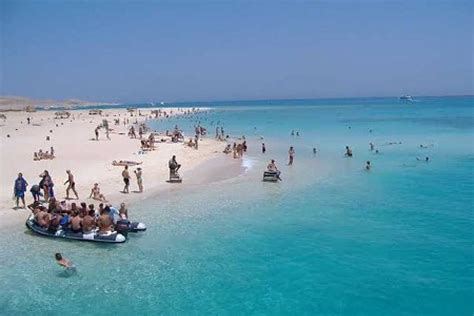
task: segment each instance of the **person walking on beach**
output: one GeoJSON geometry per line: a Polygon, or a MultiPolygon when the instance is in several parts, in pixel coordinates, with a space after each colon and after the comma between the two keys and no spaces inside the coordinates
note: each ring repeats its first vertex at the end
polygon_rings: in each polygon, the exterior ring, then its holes
{"type": "Polygon", "coordinates": [[[138,167],[137,170],[134,171],[137,179],[137,183],[139,190],[140,194],[141,193],[143,192],[142,175],[142,171],[140,167],[138,167]]]}
{"type": "Polygon", "coordinates": [[[28,183],[26,181],[23,177],[22,173],[19,173],[17,178],[14,183],[14,195],[16,199],[16,208],[19,208],[19,199],[21,198],[23,206],[24,209],[26,206],[24,195],[26,190],[27,190],[28,183]]]}
{"type": "Polygon", "coordinates": [[[95,140],[97,141],[99,137],[99,127],[96,127],[95,130],[95,140]]]}
{"type": "Polygon", "coordinates": [[[289,155],[289,161],[288,165],[292,165],[293,163],[295,151],[292,145],[289,149],[288,153],[289,155]]]}
{"type": "Polygon", "coordinates": [[[65,185],[68,184],[67,188],[66,189],[66,199],[69,199],[69,191],[72,190],[76,197],[76,199],[79,199],[78,194],[75,188],[74,176],[73,175],[70,170],[66,170],[68,177],[67,181],[63,184],[65,185]]]}
{"type": "Polygon", "coordinates": [[[124,186],[123,193],[129,193],[130,177],[130,175],[128,170],[128,166],[126,165],[123,170],[122,173],[123,180],[125,184],[124,186]]]}

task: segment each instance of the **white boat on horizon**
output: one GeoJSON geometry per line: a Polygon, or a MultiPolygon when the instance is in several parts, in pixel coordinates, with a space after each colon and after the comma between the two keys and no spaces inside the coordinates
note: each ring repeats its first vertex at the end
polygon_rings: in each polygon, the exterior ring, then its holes
{"type": "Polygon", "coordinates": [[[413,102],[413,97],[410,95],[402,95],[404,96],[400,96],[399,99],[405,101],[413,102]]]}

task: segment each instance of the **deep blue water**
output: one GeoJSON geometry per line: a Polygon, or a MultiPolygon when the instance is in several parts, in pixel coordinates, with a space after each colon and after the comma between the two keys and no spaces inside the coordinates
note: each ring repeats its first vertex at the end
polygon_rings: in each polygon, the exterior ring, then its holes
{"type": "Polygon", "coordinates": [[[19,227],[11,233],[1,232],[0,278],[1,282],[0,313],[6,315],[31,313],[46,314],[243,314],[410,315],[472,315],[474,308],[474,212],[474,97],[452,98],[419,98],[415,103],[403,103],[395,99],[311,100],[234,103],[220,104],[208,113],[190,118],[177,118],[149,123],[155,128],[166,129],[178,124],[189,131],[198,120],[207,127],[212,138],[217,121],[232,138],[245,135],[249,143],[249,151],[244,163],[249,169],[239,177],[202,186],[162,193],[137,205],[131,211],[135,217],[147,223],[149,230],[116,247],[59,241],[36,237],[19,227]],[[51,259],[56,250],[67,254],[78,266],[78,275],[66,278],[51,259]],[[270,158],[276,159],[282,172],[283,182],[275,184],[261,182],[261,173],[270,158]],[[295,166],[285,166],[288,146],[296,146],[295,166]],[[353,146],[354,158],[343,158],[345,145],[353,146]],[[260,154],[260,136],[267,145],[267,154],[260,154]],[[380,153],[376,154],[369,150],[368,142],[373,142],[380,153]],[[368,159],[374,166],[369,173],[363,169],[368,159]],[[431,158],[429,164],[415,160],[427,156],[431,158]],[[291,137],[291,130],[300,131],[300,137],[291,137]],[[312,155],[312,147],[318,147],[318,155],[312,155]],[[433,145],[426,149],[420,148],[420,144],[433,145]],[[396,141],[402,144],[386,145],[396,141]]]}

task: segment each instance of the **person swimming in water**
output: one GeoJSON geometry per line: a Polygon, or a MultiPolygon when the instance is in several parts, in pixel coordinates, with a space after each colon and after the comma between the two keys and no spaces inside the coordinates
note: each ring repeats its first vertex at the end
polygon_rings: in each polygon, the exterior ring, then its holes
{"type": "Polygon", "coordinates": [[[427,156],[426,155],[425,159],[417,157],[417,159],[416,157],[417,161],[422,161],[429,162],[429,157],[427,156]]]}
{"type": "Polygon", "coordinates": [[[371,163],[372,162],[368,161],[366,163],[365,169],[368,171],[372,170],[371,169],[371,163]]]}
{"type": "Polygon", "coordinates": [[[59,253],[56,253],[55,256],[56,261],[58,265],[65,267],[67,269],[71,269],[75,268],[74,264],[69,259],[62,257],[63,256],[59,253]]]}

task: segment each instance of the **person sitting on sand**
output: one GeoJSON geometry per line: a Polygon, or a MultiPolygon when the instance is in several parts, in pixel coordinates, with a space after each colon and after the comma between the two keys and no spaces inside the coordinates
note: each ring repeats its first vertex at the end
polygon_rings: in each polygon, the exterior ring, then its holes
{"type": "Polygon", "coordinates": [[[106,234],[112,231],[113,223],[109,215],[110,209],[107,205],[107,207],[105,207],[103,212],[100,216],[97,221],[97,224],[99,228],[99,234],[106,234]]]}
{"type": "Polygon", "coordinates": [[[39,160],[43,159],[43,151],[40,149],[39,148],[38,155],[39,160]]]}
{"type": "Polygon", "coordinates": [[[34,152],[34,156],[33,160],[36,161],[40,160],[40,159],[37,152],[34,152]]]}
{"type": "Polygon", "coordinates": [[[223,153],[228,154],[232,151],[231,149],[231,145],[229,144],[227,144],[223,152],[223,153]]]}
{"type": "Polygon", "coordinates": [[[90,233],[94,230],[96,226],[95,215],[95,211],[90,209],[86,216],[82,219],[82,230],[84,234],[86,234],[90,233]]]}
{"type": "Polygon", "coordinates": [[[93,198],[95,200],[100,201],[107,202],[107,201],[104,195],[100,193],[100,189],[98,183],[95,183],[91,191],[89,198],[93,198]]]}
{"type": "Polygon", "coordinates": [[[193,146],[194,148],[194,143],[191,137],[188,142],[186,144],[187,146],[192,148],[193,146]]]}
{"type": "Polygon", "coordinates": [[[348,146],[346,146],[346,151],[345,156],[347,157],[351,157],[353,156],[352,149],[348,146]]]}
{"type": "Polygon", "coordinates": [[[75,267],[73,263],[69,259],[62,257],[63,256],[59,253],[57,253],[56,252],[55,257],[57,264],[68,269],[74,268],[75,267]]]}

